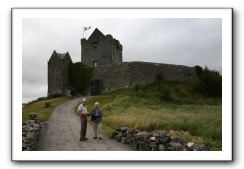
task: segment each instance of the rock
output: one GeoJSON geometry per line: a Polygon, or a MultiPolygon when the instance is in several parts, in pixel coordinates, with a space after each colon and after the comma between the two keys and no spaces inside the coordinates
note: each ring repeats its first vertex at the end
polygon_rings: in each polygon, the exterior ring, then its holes
{"type": "Polygon", "coordinates": [[[34,138],[35,134],[33,132],[29,132],[27,133],[25,138],[27,139],[25,140],[32,140],[34,138]]]}
{"type": "Polygon", "coordinates": [[[134,136],[138,139],[146,139],[150,137],[149,133],[144,131],[143,132],[139,132],[134,136]]]}
{"type": "Polygon", "coordinates": [[[189,142],[186,144],[188,148],[189,148],[193,147],[194,143],[190,142],[189,142]]]}
{"type": "Polygon", "coordinates": [[[181,137],[177,137],[173,140],[176,142],[180,142],[178,143],[184,144],[185,142],[185,140],[181,137]]]}
{"type": "Polygon", "coordinates": [[[31,151],[36,150],[39,137],[39,131],[41,127],[40,126],[39,119],[38,119],[36,114],[35,113],[31,113],[29,116],[30,119],[25,123],[22,126],[22,150],[25,151],[31,151]]]}
{"type": "Polygon", "coordinates": [[[122,127],[121,126],[120,131],[125,132],[128,130],[128,127],[122,127]]]}
{"type": "Polygon", "coordinates": [[[135,141],[135,137],[132,135],[128,135],[127,134],[126,139],[127,144],[133,144],[135,141]]]}
{"type": "Polygon", "coordinates": [[[122,137],[121,139],[121,143],[126,144],[126,137],[122,137]]]}
{"type": "Polygon", "coordinates": [[[139,129],[131,128],[133,129],[129,128],[127,130],[127,134],[132,135],[134,135],[140,132],[140,130],[139,129]]]}
{"type": "Polygon", "coordinates": [[[157,150],[157,146],[155,142],[150,142],[149,147],[150,145],[151,150],[153,151],[157,150]]]}
{"type": "Polygon", "coordinates": [[[164,130],[155,130],[154,133],[155,133],[160,137],[165,137],[166,135],[166,131],[164,130]]]}
{"type": "Polygon", "coordinates": [[[118,133],[115,137],[115,139],[119,142],[120,142],[123,134],[122,133],[118,133]]]}
{"type": "Polygon", "coordinates": [[[30,113],[29,116],[29,120],[35,120],[37,118],[37,114],[35,113],[30,113]]]}
{"type": "Polygon", "coordinates": [[[150,141],[155,141],[157,139],[154,137],[150,137],[150,141]]]}
{"type": "Polygon", "coordinates": [[[176,151],[175,147],[170,146],[170,147],[167,148],[168,151],[176,151]]]}
{"type": "Polygon", "coordinates": [[[177,147],[177,143],[173,141],[172,141],[168,144],[173,147],[177,147]]]}
{"type": "Polygon", "coordinates": [[[170,142],[171,138],[168,136],[164,136],[166,137],[161,138],[161,143],[164,144],[170,142]]]}
{"type": "Polygon", "coordinates": [[[193,147],[193,151],[205,151],[206,149],[204,145],[202,144],[194,144],[193,147]]]}
{"type": "Polygon", "coordinates": [[[158,146],[158,151],[164,151],[165,149],[164,145],[160,144],[158,146]]]}
{"type": "MultiPolygon", "coordinates": [[[[169,130],[171,131],[160,130],[156,130],[152,132],[141,131],[138,129],[125,127],[121,127],[114,132],[114,137],[117,141],[121,141],[121,143],[131,145],[134,149],[142,151],[195,151],[201,151],[206,150],[205,146],[202,144],[195,144],[191,142],[186,143],[186,142],[181,135],[185,135],[190,133],[183,131],[177,131],[169,130]]],[[[37,131],[36,130],[35,125],[32,125],[33,131],[37,131]]],[[[37,140],[29,140],[34,142],[37,140]]],[[[27,131],[30,129],[26,129],[27,131]]]]}
{"type": "Polygon", "coordinates": [[[30,127],[34,126],[35,121],[33,120],[28,120],[27,122],[27,126],[32,126],[30,127]]]}
{"type": "Polygon", "coordinates": [[[138,144],[138,149],[141,151],[150,151],[152,149],[149,145],[149,144],[144,143],[146,142],[141,141],[137,142],[138,144]]]}

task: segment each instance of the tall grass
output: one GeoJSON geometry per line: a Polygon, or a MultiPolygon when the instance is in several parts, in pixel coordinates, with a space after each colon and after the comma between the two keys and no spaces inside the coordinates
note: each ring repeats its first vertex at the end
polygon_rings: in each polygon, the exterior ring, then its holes
{"type": "Polygon", "coordinates": [[[88,103],[88,109],[91,110],[95,101],[99,101],[103,111],[103,130],[106,134],[110,135],[114,129],[122,126],[126,126],[140,129],[150,131],[158,129],[172,129],[189,131],[192,135],[191,139],[200,140],[208,146],[212,150],[221,150],[221,141],[222,134],[221,126],[222,120],[221,111],[222,113],[221,104],[221,98],[208,97],[195,92],[193,89],[193,84],[170,82],[166,82],[161,84],[162,87],[170,91],[173,101],[165,101],[160,98],[160,93],[155,86],[156,84],[152,84],[142,88],[140,88],[138,92],[133,89],[122,89],[112,93],[104,95],[92,97],[88,103]]]}
{"type": "Polygon", "coordinates": [[[56,97],[58,98],[46,99],[42,99],[39,101],[34,101],[26,106],[22,109],[22,121],[23,123],[27,121],[30,113],[36,113],[41,121],[44,121],[48,120],[51,115],[51,114],[55,107],[71,99],[71,97],[56,97]],[[44,103],[47,101],[50,102],[51,106],[47,108],[44,107],[44,103]]]}

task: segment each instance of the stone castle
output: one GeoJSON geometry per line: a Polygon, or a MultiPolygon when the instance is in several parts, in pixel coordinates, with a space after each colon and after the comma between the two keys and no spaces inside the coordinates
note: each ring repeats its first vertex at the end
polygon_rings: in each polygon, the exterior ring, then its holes
{"type": "MultiPolygon", "coordinates": [[[[161,73],[164,80],[171,81],[196,81],[198,78],[196,73],[194,67],[190,67],[181,65],[166,64],[146,62],[123,62],[122,53],[123,48],[119,41],[114,38],[111,34],[105,35],[100,31],[96,28],[88,39],[81,39],[81,61],[85,64],[89,66],[94,68],[94,75],[93,79],[91,83],[90,95],[97,95],[117,90],[117,89],[127,87],[133,86],[139,84],[147,84],[151,83],[155,81],[156,74],[161,73]]],[[[57,94],[61,94],[70,95],[74,89],[72,87],[69,83],[68,72],[69,66],[72,61],[69,53],[60,54],[54,51],[50,58],[48,62],[48,95],[57,94]]]]}

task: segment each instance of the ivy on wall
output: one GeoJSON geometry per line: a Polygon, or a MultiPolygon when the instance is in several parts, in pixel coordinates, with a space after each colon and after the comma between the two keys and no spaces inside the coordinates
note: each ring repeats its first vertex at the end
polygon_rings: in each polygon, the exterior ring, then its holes
{"type": "Polygon", "coordinates": [[[93,68],[90,67],[80,62],[76,62],[76,63],[71,64],[69,68],[69,80],[71,85],[81,94],[86,95],[88,93],[91,82],[94,72],[93,68]]]}

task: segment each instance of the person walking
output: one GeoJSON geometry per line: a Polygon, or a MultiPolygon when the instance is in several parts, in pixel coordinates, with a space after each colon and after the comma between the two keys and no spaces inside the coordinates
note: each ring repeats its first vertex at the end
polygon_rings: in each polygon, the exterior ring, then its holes
{"type": "Polygon", "coordinates": [[[87,123],[87,116],[91,114],[89,112],[88,114],[87,107],[87,99],[85,98],[84,97],[81,101],[81,103],[78,108],[78,110],[80,114],[81,125],[80,136],[80,141],[87,141],[88,139],[87,137],[86,139],[87,123]]]}
{"type": "Polygon", "coordinates": [[[97,139],[102,140],[102,136],[101,132],[102,126],[102,111],[99,106],[99,102],[97,102],[94,104],[94,108],[91,112],[91,120],[93,123],[94,135],[94,139],[95,139],[99,138],[97,139]]]}

